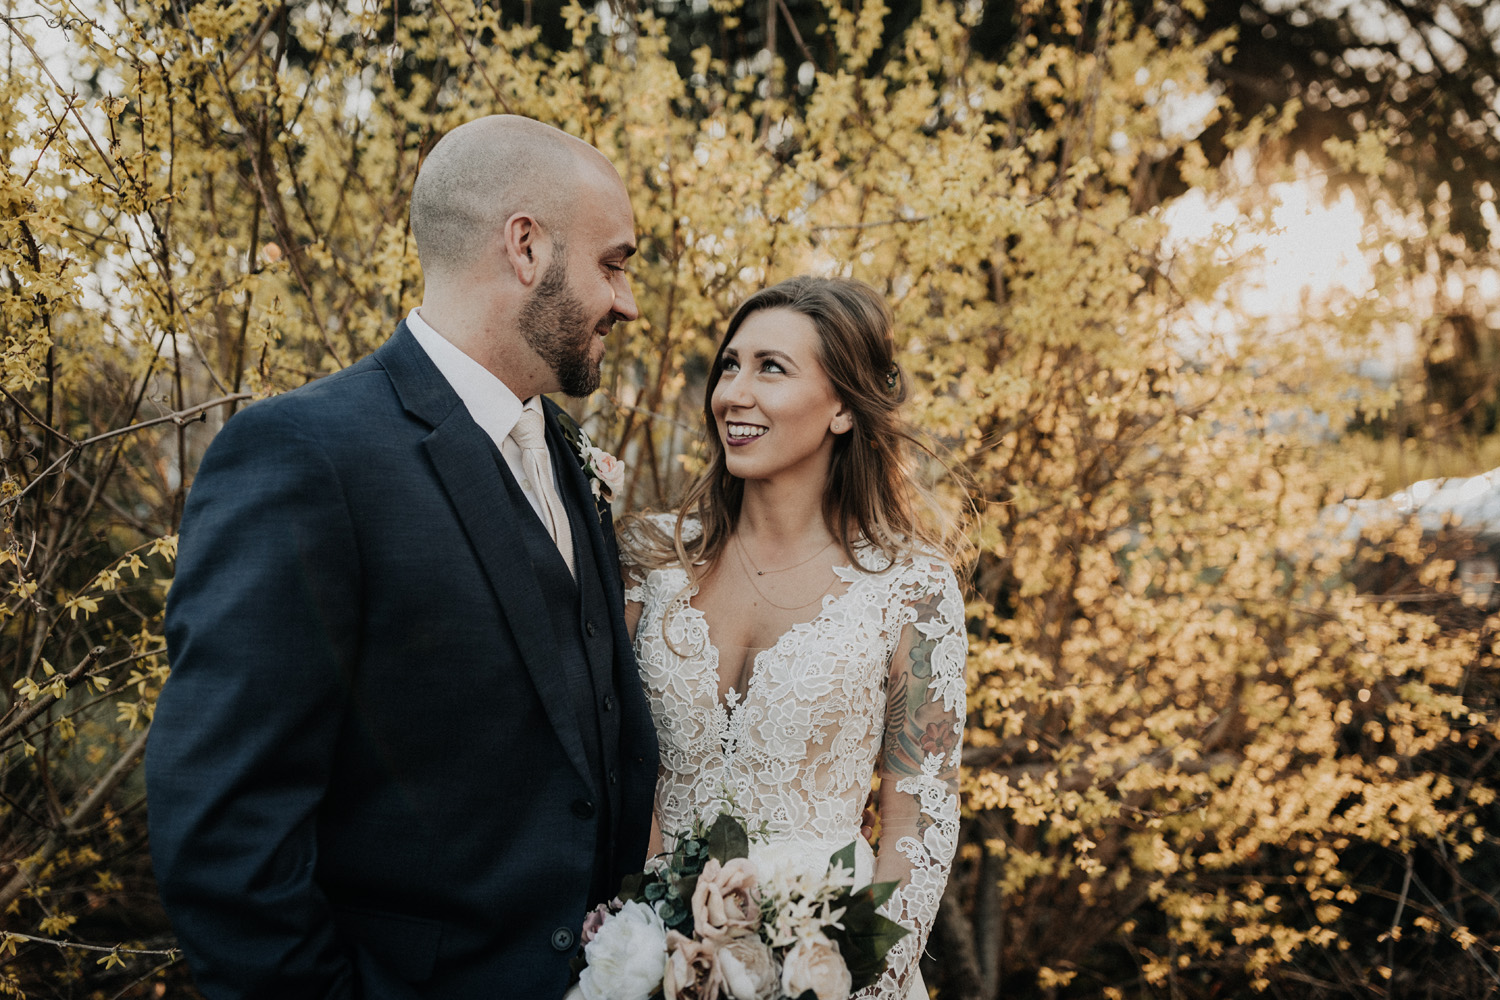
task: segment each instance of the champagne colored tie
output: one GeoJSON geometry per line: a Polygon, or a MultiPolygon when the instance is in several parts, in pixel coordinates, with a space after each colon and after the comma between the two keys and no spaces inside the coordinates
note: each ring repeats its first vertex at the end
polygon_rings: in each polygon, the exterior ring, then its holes
{"type": "Polygon", "coordinates": [[[566,510],[554,482],[546,443],[542,413],[535,409],[526,408],[509,436],[522,448],[524,477],[522,485],[526,491],[539,499],[544,513],[542,520],[557,546],[572,574],[576,575],[570,527],[566,510]]]}

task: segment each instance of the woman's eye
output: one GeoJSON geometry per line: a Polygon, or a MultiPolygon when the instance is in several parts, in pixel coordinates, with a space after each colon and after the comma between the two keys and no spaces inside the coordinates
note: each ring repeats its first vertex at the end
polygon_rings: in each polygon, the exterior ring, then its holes
{"type": "Polygon", "coordinates": [[[763,363],[762,370],[769,373],[784,373],[784,368],[776,361],[767,360],[763,363]]]}
{"type": "Polygon", "coordinates": [[[721,371],[738,371],[739,367],[738,362],[735,360],[726,358],[721,361],[720,368],[721,371]]]}

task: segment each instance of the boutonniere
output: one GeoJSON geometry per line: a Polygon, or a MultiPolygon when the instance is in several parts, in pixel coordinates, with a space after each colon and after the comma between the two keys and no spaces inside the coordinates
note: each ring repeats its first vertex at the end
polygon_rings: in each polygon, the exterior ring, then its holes
{"type": "Polygon", "coordinates": [[[616,456],[594,446],[584,431],[570,415],[564,411],[558,414],[558,421],[565,437],[574,450],[589,481],[594,497],[607,503],[613,501],[624,486],[624,464],[616,456]]]}

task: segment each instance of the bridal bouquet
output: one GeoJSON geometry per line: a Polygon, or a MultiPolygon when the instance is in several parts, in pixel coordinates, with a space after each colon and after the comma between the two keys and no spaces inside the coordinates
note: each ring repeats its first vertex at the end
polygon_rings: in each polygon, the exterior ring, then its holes
{"type": "Polygon", "coordinates": [[[896,889],[895,881],[853,889],[854,843],[832,855],[826,873],[812,876],[769,864],[763,873],[750,858],[750,837],[743,822],[725,813],[710,826],[699,823],[691,833],[679,837],[672,855],[657,859],[643,872],[625,879],[619,897],[589,914],[583,923],[583,956],[575,962],[581,976],[565,1000],[778,1000],[846,1000],[853,991],[872,984],[884,970],[886,954],[908,931],[876,911],[896,889]]]}

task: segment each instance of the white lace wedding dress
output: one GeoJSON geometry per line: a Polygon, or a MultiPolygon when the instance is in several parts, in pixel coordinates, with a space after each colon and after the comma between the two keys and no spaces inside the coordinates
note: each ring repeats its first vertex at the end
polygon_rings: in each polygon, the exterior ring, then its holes
{"type": "MultiPolygon", "coordinates": [[[[626,591],[626,600],[644,606],[636,633],[636,654],[662,749],[655,808],[667,843],[699,818],[718,815],[727,797],[752,827],[764,822],[770,838],[757,852],[760,862],[824,872],[831,854],[855,841],[858,858],[857,882],[900,881],[882,912],[911,931],[888,955],[888,970],[861,998],[926,1000],[917,961],[931,929],[955,851],[960,815],[955,783],[964,718],[966,642],[963,604],[952,569],[939,556],[920,550],[876,573],[846,566],[835,570],[841,583],[824,599],[816,618],[794,626],[755,658],[745,689],[719,701],[718,655],[680,567],[652,570],[626,591]],[[876,769],[881,772],[879,857],[859,834],[864,804],[876,769]],[[888,693],[895,699],[887,721],[888,693]]],[[[884,558],[870,549],[861,559],[883,566],[884,558]]],[[[691,521],[684,527],[690,538],[699,530],[691,521]]],[[[672,517],[658,522],[670,534],[672,517]]]]}

